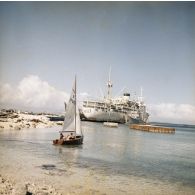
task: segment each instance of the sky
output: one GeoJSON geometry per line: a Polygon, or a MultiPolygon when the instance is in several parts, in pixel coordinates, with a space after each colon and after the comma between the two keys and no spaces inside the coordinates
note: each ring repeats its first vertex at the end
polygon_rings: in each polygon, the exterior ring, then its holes
{"type": "Polygon", "coordinates": [[[111,79],[113,83],[112,96],[121,95],[123,89],[133,94],[140,95],[140,87],[142,87],[145,102],[150,116],[149,121],[195,124],[195,6],[195,2],[0,2],[0,106],[39,111],[64,111],[64,101],[67,101],[73,84],[75,73],[77,76],[79,100],[87,96],[94,97],[102,97],[102,92],[106,94],[106,83],[108,79],[109,70],[111,66],[111,79]]]}

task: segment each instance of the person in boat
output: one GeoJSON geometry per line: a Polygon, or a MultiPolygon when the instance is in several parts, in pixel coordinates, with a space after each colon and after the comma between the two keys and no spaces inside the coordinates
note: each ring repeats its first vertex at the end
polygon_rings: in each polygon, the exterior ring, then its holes
{"type": "Polygon", "coordinates": [[[67,136],[67,140],[74,139],[73,133],[72,133],[67,136]]]}
{"type": "Polygon", "coordinates": [[[61,132],[60,134],[60,139],[63,139],[64,137],[64,136],[61,132]]]}

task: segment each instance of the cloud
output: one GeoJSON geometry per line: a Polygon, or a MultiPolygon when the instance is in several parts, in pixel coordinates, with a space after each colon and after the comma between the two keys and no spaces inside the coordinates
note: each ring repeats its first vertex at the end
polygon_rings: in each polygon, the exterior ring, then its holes
{"type": "Polygon", "coordinates": [[[55,88],[51,86],[45,81],[41,80],[38,76],[34,75],[29,75],[21,80],[16,87],[12,86],[9,84],[0,84],[0,103],[1,107],[8,107],[22,109],[30,109],[34,111],[63,111],[64,107],[63,104],[65,103],[63,102],[68,100],[69,96],[68,94],[55,88]]]}
{"type": "Polygon", "coordinates": [[[187,104],[183,104],[165,103],[160,103],[162,104],[153,105],[149,105],[150,121],[157,121],[175,123],[180,123],[195,124],[195,106],[187,104]]]}

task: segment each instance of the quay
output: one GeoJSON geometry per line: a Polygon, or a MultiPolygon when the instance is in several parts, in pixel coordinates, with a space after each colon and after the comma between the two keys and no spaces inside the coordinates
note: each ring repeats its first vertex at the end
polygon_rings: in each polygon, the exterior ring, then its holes
{"type": "Polygon", "coordinates": [[[132,129],[144,131],[158,133],[175,133],[175,128],[165,127],[158,126],[146,125],[134,124],[132,124],[128,127],[132,129]]]}

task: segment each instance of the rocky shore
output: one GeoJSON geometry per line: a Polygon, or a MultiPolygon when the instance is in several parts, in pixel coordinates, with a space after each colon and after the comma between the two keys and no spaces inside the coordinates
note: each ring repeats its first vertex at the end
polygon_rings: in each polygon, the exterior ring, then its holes
{"type": "Polygon", "coordinates": [[[14,192],[14,187],[13,183],[12,183],[7,179],[3,178],[0,174],[0,194],[14,194],[15,190],[14,192]]]}
{"type": "Polygon", "coordinates": [[[4,109],[0,111],[0,130],[8,130],[6,129],[13,130],[18,130],[30,128],[46,128],[63,125],[63,116],[53,115],[54,114],[38,113],[33,113],[23,112],[12,110],[6,110],[4,109]],[[59,119],[60,120],[55,120],[55,118],[59,119]]]}
{"type": "Polygon", "coordinates": [[[56,189],[51,186],[46,185],[42,185],[26,182],[22,187],[18,187],[14,182],[10,180],[5,178],[1,175],[0,176],[0,194],[5,195],[5,194],[10,195],[22,195],[20,194],[27,195],[50,195],[48,194],[55,195],[61,195],[61,193],[57,192],[56,189]]]}

